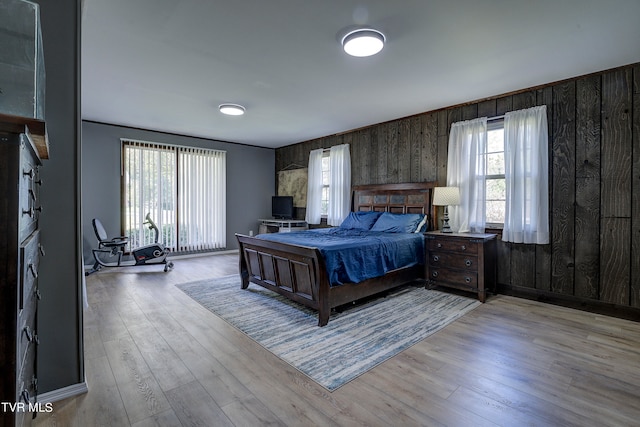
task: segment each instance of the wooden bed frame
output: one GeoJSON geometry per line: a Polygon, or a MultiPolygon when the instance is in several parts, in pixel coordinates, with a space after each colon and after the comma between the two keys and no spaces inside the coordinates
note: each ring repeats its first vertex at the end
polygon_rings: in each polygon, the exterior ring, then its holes
{"type": "MultiPolygon", "coordinates": [[[[274,242],[244,235],[236,234],[239,245],[239,269],[242,282],[241,289],[246,289],[251,282],[276,292],[319,312],[319,326],[325,326],[328,322],[332,308],[361,299],[415,280],[424,280],[424,267],[421,263],[416,266],[394,270],[381,277],[369,279],[359,283],[348,283],[333,287],[330,286],[324,260],[319,250],[315,248],[274,242]]],[[[352,211],[375,211],[397,213],[420,213],[429,215],[429,229],[433,229],[436,222],[435,210],[432,204],[433,188],[438,185],[434,182],[389,184],[356,186],[352,188],[352,211]]]]}

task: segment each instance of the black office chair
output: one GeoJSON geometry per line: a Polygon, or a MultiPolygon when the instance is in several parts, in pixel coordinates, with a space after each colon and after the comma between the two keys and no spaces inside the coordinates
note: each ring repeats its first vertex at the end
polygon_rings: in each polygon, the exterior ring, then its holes
{"type": "Polygon", "coordinates": [[[99,219],[95,218],[92,221],[92,222],[95,233],[99,243],[98,249],[106,248],[111,250],[111,254],[115,255],[119,252],[124,252],[124,247],[128,244],[129,240],[126,236],[120,236],[109,239],[105,229],[99,219]]]}

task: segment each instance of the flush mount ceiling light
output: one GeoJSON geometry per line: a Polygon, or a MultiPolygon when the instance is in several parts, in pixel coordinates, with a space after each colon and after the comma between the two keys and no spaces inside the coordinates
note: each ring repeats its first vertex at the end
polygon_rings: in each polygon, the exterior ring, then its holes
{"type": "Polygon", "coordinates": [[[220,105],[219,106],[219,111],[224,114],[227,115],[232,115],[236,116],[243,115],[245,112],[245,107],[242,106],[238,104],[225,103],[220,105]]]}
{"type": "Polygon", "coordinates": [[[368,28],[361,28],[347,33],[342,39],[342,43],[344,51],[351,56],[362,57],[371,56],[376,54],[381,51],[384,46],[385,40],[385,35],[376,30],[368,28]]]}

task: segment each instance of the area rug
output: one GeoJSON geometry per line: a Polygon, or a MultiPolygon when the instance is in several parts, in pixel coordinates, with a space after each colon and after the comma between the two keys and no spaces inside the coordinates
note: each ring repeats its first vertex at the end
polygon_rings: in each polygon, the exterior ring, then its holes
{"type": "Polygon", "coordinates": [[[332,313],[327,327],[317,327],[317,312],[252,283],[246,291],[241,289],[239,276],[234,275],[221,278],[204,280],[176,286],[196,301],[247,335],[267,349],[330,391],[334,390],[449,324],[480,304],[477,300],[434,290],[428,290],[421,286],[405,286],[361,304],[354,305],[341,312],[332,313]]]}

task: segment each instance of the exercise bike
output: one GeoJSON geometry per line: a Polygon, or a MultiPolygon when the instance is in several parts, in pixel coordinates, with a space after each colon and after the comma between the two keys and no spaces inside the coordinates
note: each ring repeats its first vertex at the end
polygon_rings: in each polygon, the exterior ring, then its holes
{"type": "Polygon", "coordinates": [[[164,264],[164,273],[173,268],[173,262],[166,259],[170,251],[158,242],[159,234],[158,228],[147,213],[144,224],[149,224],[149,229],[154,230],[155,236],[154,243],[136,248],[131,251],[132,256],[123,259],[124,248],[130,240],[124,236],[116,237],[109,239],[107,234],[100,220],[95,217],[92,221],[93,227],[97,238],[99,242],[97,249],[92,249],[95,260],[94,265],[91,270],[85,272],[85,277],[98,271],[103,267],[126,267],[157,264],[164,264]],[[108,262],[101,260],[99,254],[109,254],[110,257],[117,257],[116,262],[108,262]]]}

